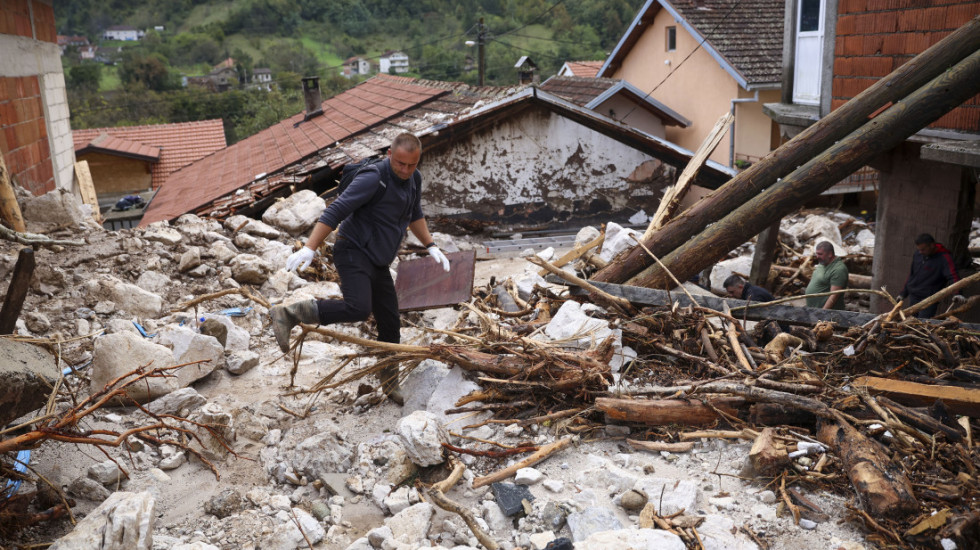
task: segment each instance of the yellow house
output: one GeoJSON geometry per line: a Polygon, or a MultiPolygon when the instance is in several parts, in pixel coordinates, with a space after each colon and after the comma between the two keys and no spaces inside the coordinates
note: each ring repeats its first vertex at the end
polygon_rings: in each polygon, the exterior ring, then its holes
{"type": "Polygon", "coordinates": [[[658,101],[689,117],[692,123],[686,127],[671,126],[666,129],[666,139],[690,150],[696,150],[722,114],[730,110],[736,116],[733,128],[709,158],[729,166],[758,160],[779,144],[779,128],[762,110],[763,103],[779,101],[782,75],[784,0],[648,0],[640,10],[620,41],[604,63],[597,76],[626,80],[658,101]]]}

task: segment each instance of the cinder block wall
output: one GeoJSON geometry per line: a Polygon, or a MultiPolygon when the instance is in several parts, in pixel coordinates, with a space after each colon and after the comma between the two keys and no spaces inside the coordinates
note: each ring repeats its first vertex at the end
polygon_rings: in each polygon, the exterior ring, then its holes
{"type": "Polygon", "coordinates": [[[59,187],[73,191],[73,175],[74,155],[64,77],[57,43],[53,8],[50,1],[36,0],[7,0],[0,3],[0,73],[0,150],[15,181],[37,196],[59,187]]]}

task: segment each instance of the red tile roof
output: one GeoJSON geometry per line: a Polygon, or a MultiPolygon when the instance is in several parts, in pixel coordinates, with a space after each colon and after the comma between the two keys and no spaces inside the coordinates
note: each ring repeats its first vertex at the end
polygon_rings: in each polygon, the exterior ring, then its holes
{"type": "Polygon", "coordinates": [[[603,59],[598,61],[568,61],[565,64],[572,73],[570,76],[585,77],[596,77],[600,69],[604,63],[603,59]]]}
{"type": "Polygon", "coordinates": [[[173,174],[148,206],[141,223],[145,225],[156,221],[169,220],[199,208],[256,180],[265,175],[282,169],[352,136],[360,133],[449,92],[449,88],[422,84],[410,78],[387,75],[378,75],[321,103],[322,114],[304,122],[305,113],[300,113],[184,168],[173,174]]]}
{"type": "MultiPolygon", "coordinates": [[[[836,109],[871,85],[972,19],[980,14],[980,3],[975,0],[945,0],[940,7],[925,2],[921,7],[908,7],[909,2],[901,0],[841,0],[838,9],[832,91],[832,108],[836,109]]],[[[980,94],[940,118],[928,127],[977,132],[980,128],[980,94]]]]}
{"type": "Polygon", "coordinates": [[[625,97],[634,102],[640,107],[656,116],[666,125],[675,125],[683,127],[690,125],[690,121],[660,102],[641,91],[624,80],[607,78],[594,78],[575,76],[556,76],[548,79],[538,88],[568,100],[578,105],[594,110],[611,96],[618,95],[625,97]]]}
{"type": "Polygon", "coordinates": [[[159,160],[152,167],[152,188],[159,188],[173,172],[224,147],[226,143],[222,119],[213,119],[204,121],[168,124],[73,130],[73,136],[76,155],[89,151],[94,151],[159,160]]]}

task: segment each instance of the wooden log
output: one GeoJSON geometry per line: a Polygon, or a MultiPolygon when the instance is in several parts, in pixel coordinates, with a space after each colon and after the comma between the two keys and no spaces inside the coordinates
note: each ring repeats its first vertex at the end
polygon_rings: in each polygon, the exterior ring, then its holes
{"type": "Polygon", "coordinates": [[[26,226],[14,191],[10,173],[3,157],[2,151],[0,154],[0,219],[7,222],[14,231],[23,233],[26,232],[26,226]]]}
{"type": "MultiPolygon", "coordinates": [[[[967,56],[980,49],[980,17],[976,17],[968,23],[878,81],[846,103],[801,132],[791,140],[750,167],[666,225],[643,243],[655,254],[661,258],[681,245],[704,228],[720,219],[768,187],[865,123],[871,115],[890,103],[897,102],[967,56]]],[[[594,276],[592,281],[611,282],[624,282],[651,265],[652,261],[638,246],[616,259],[594,276]]]]}
{"type": "Polygon", "coordinates": [[[680,175],[675,185],[666,191],[660,203],[643,236],[644,240],[648,238],[674,215],[681,201],[693,182],[696,175],[720,141],[734,121],[734,115],[730,112],[726,112],[718,120],[710,132],[705,138],[680,175]]]}
{"type": "Polygon", "coordinates": [[[859,388],[865,388],[873,395],[884,395],[899,403],[911,406],[928,406],[937,400],[941,400],[949,410],[957,414],[980,418],[980,389],[972,389],[953,386],[940,386],[868,376],[863,376],[854,380],[853,385],[859,388]]]}
{"type": "Polygon", "coordinates": [[[631,422],[653,425],[665,425],[676,424],[686,426],[708,425],[722,419],[712,407],[732,416],[736,416],[739,408],[744,402],[742,398],[723,397],[707,399],[712,408],[698,400],[690,399],[650,399],[636,400],[601,397],[596,399],[596,408],[616,421],[631,422]]]}
{"type": "MultiPolygon", "coordinates": [[[[980,48],[974,53],[895,104],[855,131],[781,180],[763,191],[694,237],[689,239],[661,260],[665,266],[653,265],[628,281],[632,285],[666,289],[670,284],[669,272],[683,280],[707,267],[781,217],[793,211],[807,201],[814,198],[879,155],[897,146],[914,133],[980,92],[980,48]]],[[[980,17],[977,17],[978,32],[980,36],[980,17]]]]}
{"type": "Polygon", "coordinates": [[[688,452],[692,450],[695,444],[693,441],[683,442],[671,442],[649,441],[645,441],[630,439],[626,439],[627,443],[633,448],[652,452],[658,452],[662,451],[671,452],[688,452]]]}
{"type": "MultiPolygon", "coordinates": [[[[550,263],[556,267],[562,267],[567,264],[576,260],[597,247],[601,247],[605,237],[604,231],[595,239],[587,243],[581,245],[563,255],[557,260],[550,263]]],[[[543,277],[550,272],[546,269],[541,269],[538,274],[543,277]]]]}
{"type": "Polygon", "coordinates": [[[950,442],[957,443],[963,440],[964,436],[961,430],[956,427],[949,426],[926,414],[900,404],[895,402],[884,396],[878,396],[877,401],[884,407],[890,411],[903,421],[914,427],[931,435],[939,433],[943,433],[950,442]]]}
{"type": "Polygon", "coordinates": [[[824,423],[818,432],[818,439],[831,448],[840,458],[850,481],[855,490],[864,509],[873,516],[900,519],[918,511],[918,505],[910,483],[899,465],[893,463],[885,449],[877,441],[867,438],[847,422],[839,418],[837,423],[824,423]]]}
{"type": "Polygon", "coordinates": [[[18,256],[18,260],[15,266],[13,275],[8,286],[2,309],[0,309],[0,334],[12,334],[14,330],[29,288],[35,265],[35,256],[32,248],[22,248],[18,256]]]}
{"type": "Polygon", "coordinates": [[[775,438],[775,431],[771,428],[765,428],[759,434],[754,441],[749,453],[749,460],[755,474],[765,476],[776,476],[789,462],[789,457],[785,447],[776,443],[775,438]]]}
{"type": "Polygon", "coordinates": [[[535,453],[508,467],[493,473],[473,479],[472,486],[475,489],[505,479],[516,473],[519,469],[528,467],[538,463],[569,446],[578,438],[576,437],[568,437],[541,447],[535,453]]]}
{"type": "Polygon", "coordinates": [[[817,417],[810,412],[776,403],[755,403],[750,408],[749,421],[752,425],[763,426],[782,426],[789,425],[796,426],[811,427],[815,425],[817,417]]]}

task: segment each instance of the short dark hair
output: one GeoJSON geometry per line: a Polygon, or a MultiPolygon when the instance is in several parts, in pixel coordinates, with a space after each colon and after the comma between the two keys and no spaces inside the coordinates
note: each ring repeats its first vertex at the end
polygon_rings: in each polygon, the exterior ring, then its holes
{"type": "Polygon", "coordinates": [[[830,241],[820,241],[815,247],[816,250],[821,250],[825,252],[829,252],[835,254],[835,249],[833,245],[830,241]]]}
{"type": "Polygon", "coordinates": [[[418,137],[413,134],[405,132],[397,135],[391,144],[391,150],[398,149],[408,151],[421,151],[421,142],[418,137]]]}
{"type": "Polygon", "coordinates": [[[727,289],[744,284],[746,282],[740,276],[736,274],[731,274],[723,283],[723,288],[727,289]]]}
{"type": "Polygon", "coordinates": [[[935,244],[935,240],[931,234],[924,233],[917,236],[914,241],[914,244],[918,245],[923,244],[935,244]]]}

